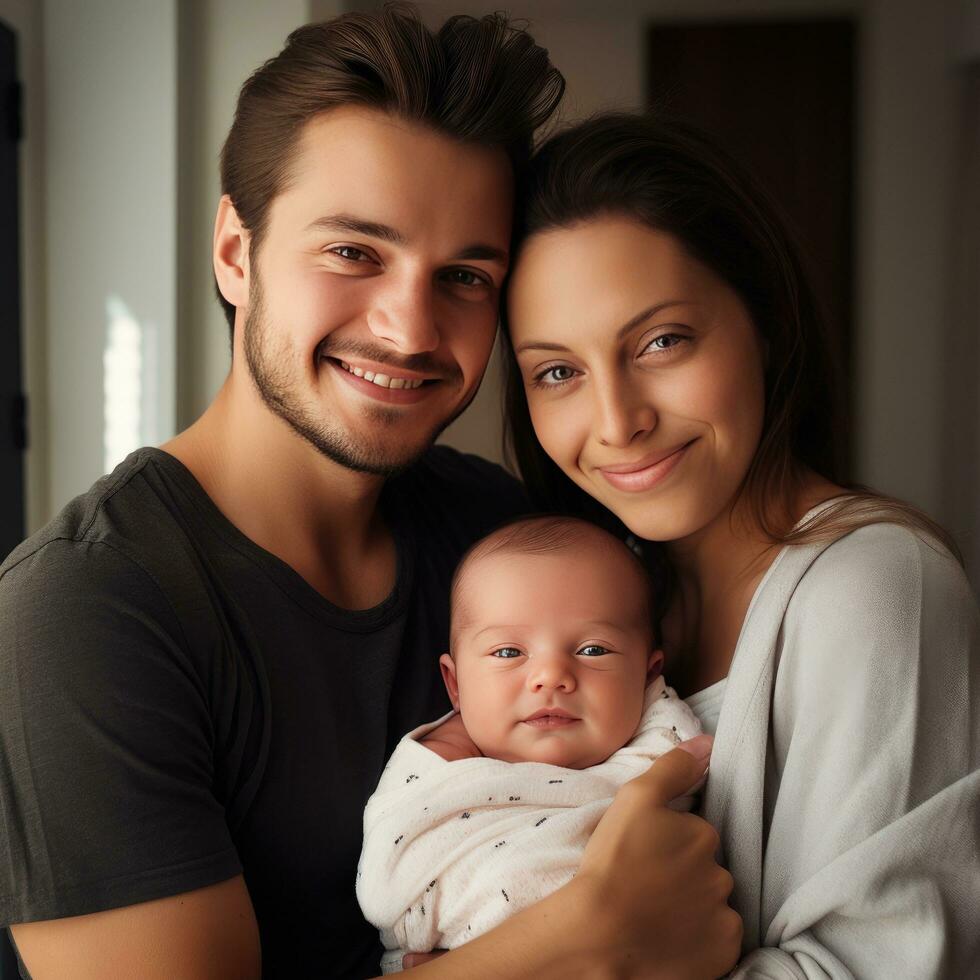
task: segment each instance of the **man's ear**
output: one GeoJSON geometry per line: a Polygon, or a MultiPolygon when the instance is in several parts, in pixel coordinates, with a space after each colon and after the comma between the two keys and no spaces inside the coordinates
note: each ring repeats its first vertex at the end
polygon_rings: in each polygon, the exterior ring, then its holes
{"type": "Polygon", "coordinates": [[[646,682],[648,686],[652,683],[662,674],[664,659],[664,652],[658,649],[651,652],[648,659],[648,665],[646,682]]]}
{"type": "Polygon", "coordinates": [[[440,656],[440,666],[443,679],[451,702],[455,711],[459,711],[459,701],[458,688],[455,663],[452,658],[447,652],[440,656]]]}
{"type": "Polygon", "coordinates": [[[248,298],[249,286],[249,233],[242,224],[228,195],[222,195],[216,214],[213,241],[213,264],[215,277],[222,296],[234,307],[246,307],[248,298]]]}

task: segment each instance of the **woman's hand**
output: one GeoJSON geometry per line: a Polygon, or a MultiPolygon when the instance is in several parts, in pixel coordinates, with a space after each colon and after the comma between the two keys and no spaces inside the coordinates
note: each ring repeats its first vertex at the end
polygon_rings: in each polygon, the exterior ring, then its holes
{"type": "Polygon", "coordinates": [[[716,978],[728,972],[738,959],[742,935],[741,918],[726,904],[734,883],[731,875],[715,862],[718,834],[705,820],[693,814],[676,812],[666,806],[672,799],[687,794],[704,775],[713,740],[701,735],[657,760],[648,772],[624,785],[599,823],[584,854],[579,873],[570,886],[582,890],[596,940],[608,947],[615,976],[669,977],[673,980],[716,978]]]}

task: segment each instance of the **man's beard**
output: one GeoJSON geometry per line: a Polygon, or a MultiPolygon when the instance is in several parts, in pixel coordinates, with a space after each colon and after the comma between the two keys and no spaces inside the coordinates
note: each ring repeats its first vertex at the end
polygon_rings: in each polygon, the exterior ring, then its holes
{"type": "MultiPolygon", "coordinates": [[[[477,386],[451,415],[434,426],[428,434],[415,445],[407,445],[396,437],[389,446],[383,439],[372,445],[367,438],[359,442],[339,426],[331,427],[328,421],[303,404],[297,393],[298,382],[290,373],[288,353],[284,349],[278,357],[270,348],[274,330],[266,318],[260,282],[253,281],[244,327],[243,344],[246,363],[261,398],[272,411],[321,454],[334,462],[351,470],[383,476],[390,476],[407,468],[428,450],[443,430],[457,418],[475,396],[477,386]]],[[[462,383],[461,373],[455,364],[450,372],[443,366],[436,367],[427,354],[402,359],[403,366],[413,365],[412,370],[439,375],[441,384],[462,383]]],[[[381,430],[398,425],[403,419],[400,411],[379,405],[364,407],[365,425],[381,430]]],[[[335,354],[359,355],[394,364],[384,353],[364,345],[347,344],[335,354]]],[[[325,356],[329,338],[321,346],[317,356],[325,356]]]]}

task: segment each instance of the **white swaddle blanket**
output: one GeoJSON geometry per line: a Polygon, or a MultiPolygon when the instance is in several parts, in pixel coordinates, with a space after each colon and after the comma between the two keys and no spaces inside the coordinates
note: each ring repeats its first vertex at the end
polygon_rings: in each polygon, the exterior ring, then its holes
{"type": "MultiPolygon", "coordinates": [[[[580,771],[535,762],[511,763],[483,757],[447,762],[417,741],[453,715],[415,729],[400,741],[366,807],[364,817],[364,842],[357,875],[357,896],[366,919],[379,928],[386,951],[381,963],[384,973],[400,972],[403,953],[455,947],[495,927],[509,916],[550,894],[573,878],[591,833],[621,785],[644,772],[653,760],[700,732],[699,721],[660,677],[647,689],[642,719],[633,740],[601,764],[580,771]]],[[[693,797],[672,804],[677,808],[690,809],[693,797]]]]}

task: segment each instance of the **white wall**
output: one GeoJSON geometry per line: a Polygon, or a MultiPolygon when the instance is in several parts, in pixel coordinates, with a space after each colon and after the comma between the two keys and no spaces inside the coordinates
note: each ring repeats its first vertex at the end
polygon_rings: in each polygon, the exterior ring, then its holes
{"type": "Polygon", "coordinates": [[[245,80],[260,64],[280,51],[289,32],[310,18],[308,0],[277,0],[276,4],[238,0],[180,0],[179,99],[179,144],[176,152],[180,161],[179,208],[179,362],[178,415],[180,427],[186,426],[204,410],[224,380],[230,364],[228,330],[223,312],[213,292],[211,249],[214,216],[220,194],[218,167],[219,152],[232,122],[238,91],[245,80]]]}
{"type": "Polygon", "coordinates": [[[49,433],[49,507],[54,511],[91,484],[113,460],[107,457],[107,441],[122,436],[119,448],[167,439],[174,430],[175,350],[176,138],[176,0],[47,0],[44,7],[46,223],[49,433]]]}
{"type": "Polygon", "coordinates": [[[17,33],[19,75],[24,87],[24,133],[20,155],[20,220],[22,307],[22,377],[28,401],[28,429],[29,447],[26,455],[25,480],[26,526],[29,533],[42,526],[50,512],[48,497],[48,431],[45,270],[44,256],[45,210],[43,163],[44,157],[44,80],[42,7],[30,0],[0,0],[0,19],[17,33]]]}

